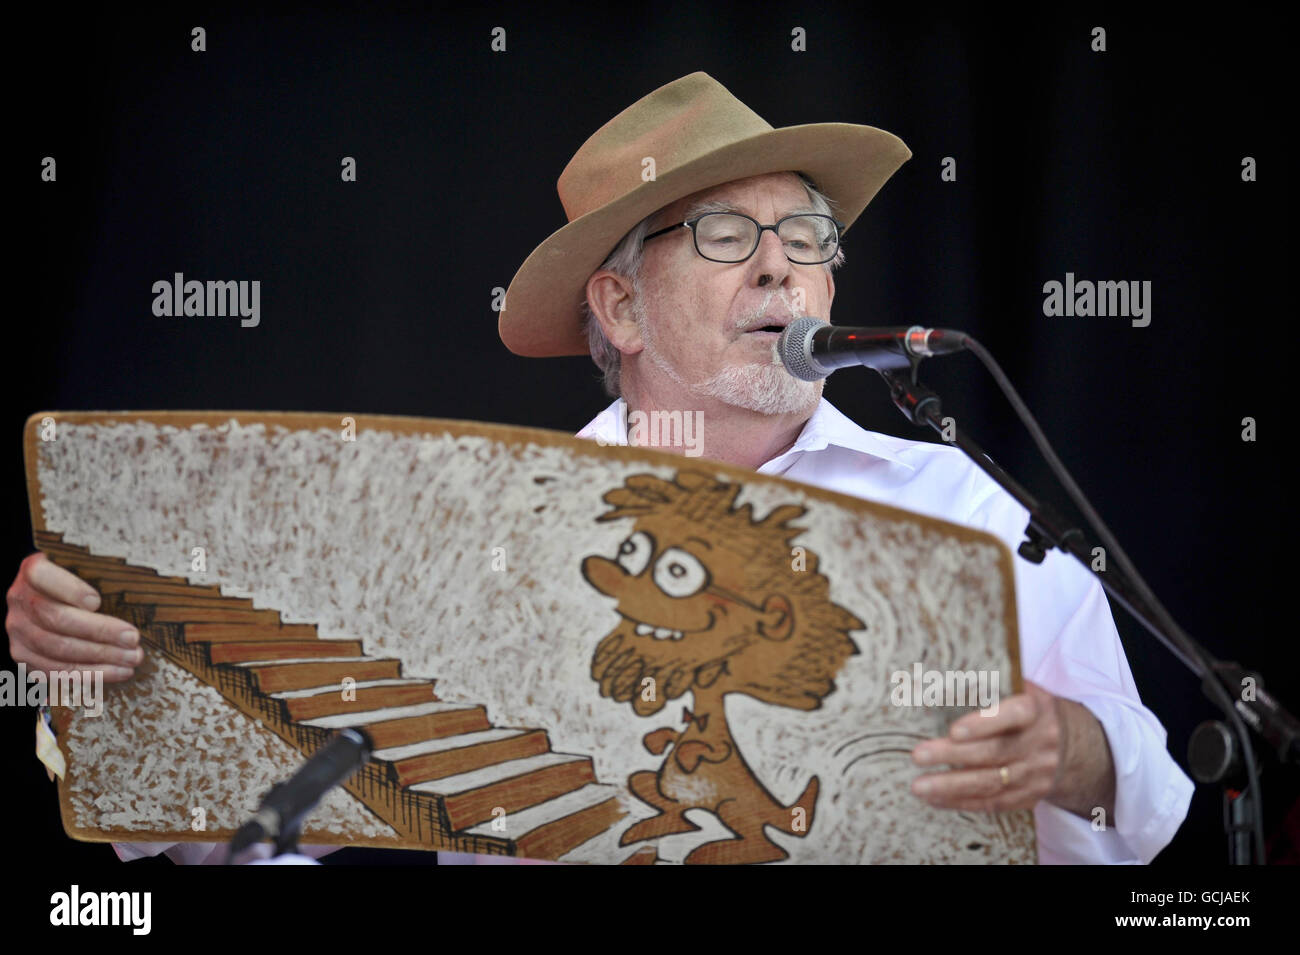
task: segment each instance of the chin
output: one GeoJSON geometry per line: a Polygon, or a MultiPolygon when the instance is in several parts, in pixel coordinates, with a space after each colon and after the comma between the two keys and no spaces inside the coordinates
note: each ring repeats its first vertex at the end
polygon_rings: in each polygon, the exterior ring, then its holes
{"type": "Polygon", "coordinates": [[[783,366],[771,364],[751,364],[724,370],[697,387],[697,393],[730,405],[762,414],[773,415],[804,413],[811,414],[820,400],[824,381],[806,382],[791,376],[783,366]]]}

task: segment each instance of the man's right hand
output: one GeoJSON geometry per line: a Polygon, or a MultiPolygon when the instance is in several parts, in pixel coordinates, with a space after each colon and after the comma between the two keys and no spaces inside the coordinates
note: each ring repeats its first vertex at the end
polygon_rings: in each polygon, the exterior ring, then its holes
{"type": "Polygon", "coordinates": [[[95,612],[101,604],[100,595],[88,584],[69,571],[49,561],[43,553],[37,551],[25,559],[7,595],[8,612],[5,622],[11,656],[16,663],[25,663],[29,670],[54,671],[102,671],[104,682],[119,682],[129,679],[143,657],[136,628],[118,618],[95,612]]]}

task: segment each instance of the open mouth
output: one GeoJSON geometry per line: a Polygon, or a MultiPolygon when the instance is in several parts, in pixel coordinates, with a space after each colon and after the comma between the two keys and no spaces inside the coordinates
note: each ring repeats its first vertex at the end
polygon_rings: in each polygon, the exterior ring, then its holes
{"type": "Polygon", "coordinates": [[[784,326],[773,324],[758,327],[748,330],[747,334],[763,333],[779,335],[784,331],[784,326]]]}
{"type": "Polygon", "coordinates": [[[638,623],[636,626],[636,633],[640,636],[650,636],[657,640],[680,640],[684,637],[684,632],[680,630],[673,630],[668,628],[654,627],[645,623],[638,623]]]}

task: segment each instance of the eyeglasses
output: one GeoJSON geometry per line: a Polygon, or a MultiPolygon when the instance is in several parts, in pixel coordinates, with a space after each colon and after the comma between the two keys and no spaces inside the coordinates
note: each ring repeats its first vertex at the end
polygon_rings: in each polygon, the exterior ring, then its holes
{"type": "Polygon", "coordinates": [[[819,214],[797,214],[784,217],[771,225],[763,225],[749,216],[737,213],[708,213],[665,228],[646,236],[643,243],[681,228],[691,228],[696,250],[704,259],[721,263],[740,263],[751,257],[757,250],[763,231],[773,230],[782,242],[787,259],[796,264],[819,264],[831,261],[838,251],[843,224],[830,216],[819,214]]]}

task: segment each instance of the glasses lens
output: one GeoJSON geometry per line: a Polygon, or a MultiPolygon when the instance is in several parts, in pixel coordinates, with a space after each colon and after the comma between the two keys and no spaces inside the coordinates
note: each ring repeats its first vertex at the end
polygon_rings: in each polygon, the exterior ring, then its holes
{"type": "Polygon", "coordinates": [[[795,263],[812,264],[825,262],[833,258],[838,248],[838,228],[830,216],[810,214],[787,218],[779,225],[778,234],[783,243],[788,258],[795,263]]]}
{"type": "Polygon", "coordinates": [[[698,251],[706,258],[721,262],[739,262],[748,257],[755,247],[757,228],[753,222],[745,217],[726,213],[711,213],[700,218],[695,228],[695,238],[698,251]]]}

